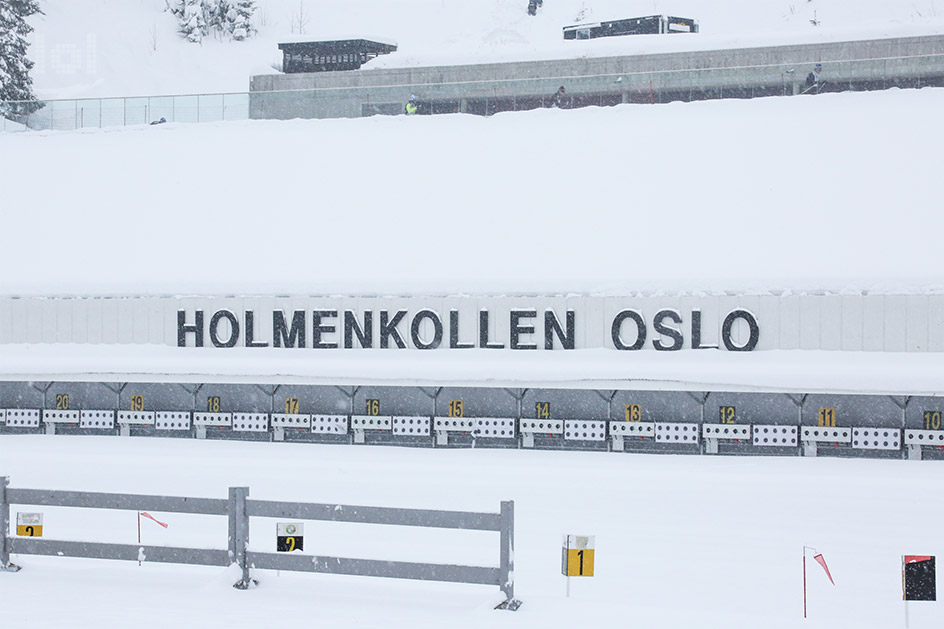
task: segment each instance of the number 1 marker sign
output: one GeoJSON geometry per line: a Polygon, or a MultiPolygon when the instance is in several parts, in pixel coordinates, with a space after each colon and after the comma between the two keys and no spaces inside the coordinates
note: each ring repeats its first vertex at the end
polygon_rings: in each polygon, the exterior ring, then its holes
{"type": "Polygon", "coordinates": [[[595,540],[594,536],[565,535],[562,550],[562,575],[569,577],[594,577],[594,566],[595,540]]]}

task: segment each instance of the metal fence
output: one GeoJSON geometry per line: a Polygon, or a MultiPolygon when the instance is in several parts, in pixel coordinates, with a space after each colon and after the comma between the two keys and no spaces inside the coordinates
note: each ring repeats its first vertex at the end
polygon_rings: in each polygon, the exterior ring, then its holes
{"type": "Polygon", "coordinates": [[[53,130],[68,131],[86,128],[99,128],[144,125],[159,121],[192,123],[245,120],[249,119],[249,95],[245,93],[156,96],[144,97],[33,101],[0,102],[0,111],[29,111],[30,113],[5,116],[0,116],[0,132],[12,132],[30,130],[53,130]]]}
{"type": "Polygon", "coordinates": [[[253,582],[248,568],[438,581],[499,586],[506,598],[501,607],[514,610],[521,604],[514,599],[513,549],[514,545],[514,501],[502,501],[500,513],[482,513],[249,500],[249,487],[230,487],[228,499],[215,499],[9,488],[9,477],[0,477],[0,571],[16,572],[21,568],[10,562],[10,554],[57,556],[215,566],[239,565],[243,574],[234,587],[247,590],[253,582]],[[289,518],[305,520],[499,532],[500,536],[499,567],[420,563],[249,551],[251,517],[289,518]],[[206,549],[50,540],[29,537],[7,536],[10,525],[10,504],[213,515],[229,518],[227,549],[206,549]]]}

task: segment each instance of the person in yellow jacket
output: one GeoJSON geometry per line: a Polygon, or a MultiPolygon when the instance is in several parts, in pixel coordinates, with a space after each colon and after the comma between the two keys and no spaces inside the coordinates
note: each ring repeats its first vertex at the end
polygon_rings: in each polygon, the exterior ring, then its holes
{"type": "Polygon", "coordinates": [[[405,113],[408,115],[415,115],[417,112],[416,96],[412,94],[408,102],[405,106],[405,113]]]}

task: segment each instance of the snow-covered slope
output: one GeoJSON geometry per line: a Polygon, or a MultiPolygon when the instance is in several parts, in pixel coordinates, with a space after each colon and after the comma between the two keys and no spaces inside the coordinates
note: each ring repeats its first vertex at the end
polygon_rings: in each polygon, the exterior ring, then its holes
{"type": "Polygon", "coordinates": [[[282,60],[276,43],[301,36],[314,40],[356,37],[377,37],[398,42],[399,52],[374,61],[366,67],[400,66],[640,53],[687,48],[715,48],[810,41],[841,40],[944,32],[944,4],[939,0],[605,0],[548,0],[535,18],[526,15],[526,0],[258,0],[258,38],[240,43],[206,39],[202,45],[188,43],[176,33],[176,19],[165,10],[165,0],[43,0],[44,15],[32,20],[36,28],[31,55],[36,62],[34,77],[39,96],[43,99],[247,91],[249,75],[269,72],[282,60]],[[575,23],[581,14],[588,20],[634,17],[661,13],[696,18],[702,29],[698,35],[625,37],[587,42],[563,41],[560,27],[575,23]]]}
{"type": "Polygon", "coordinates": [[[944,128],[938,123],[944,90],[934,88],[866,93],[508,113],[487,118],[459,115],[314,121],[266,121],[2,135],[0,154],[19,156],[0,171],[5,207],[37,209],[5,215],[5,233],[19,235],[0,246],[0,268],[6,269],[0,292],[7,295],[244,294],[452,295],[457,294],[632,294],[636,291],[704,291],[841,290],[909,292],[939,290],[944,282],[937,241],[944,228],[935,181],[944,128]]]}

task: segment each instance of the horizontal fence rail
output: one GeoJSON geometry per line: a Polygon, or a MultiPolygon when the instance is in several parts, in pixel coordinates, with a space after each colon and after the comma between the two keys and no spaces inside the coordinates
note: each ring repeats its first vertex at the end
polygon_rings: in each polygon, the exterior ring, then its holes
{"type": "Polygon", "coordinates": [[[84,508],[168,512],[190,514],[217,515],[227,515],[228,505],[227,500],[198,498],[135,495],[24,489],[8,489],[8,499],[12,502],[40,506],[79,507],[84,508]]]}
{"type": "Polygon", "coordinates": [[[221,550],[167,547],[67,541],[57,541],[14,537],[9,540],[9,554],[48,556],[61,556],[75,558],[107,559],[129,561],[145,561],[159,563],[168,563],[225,567],[233,563],[229,551],[221,550]]]}
{"type": "Polygon", "coordinates": [[[309,558],[310,557],[249,552],[248,557],[253,568],[360,576],[366,576],[488,585],[494,585],[500,581],[501,571],[497,568],[451,565],[440,565],[403,562],[325,557],[309,558]]]}
{"type": "Polygon", "coordinates": [[[10,554],[35,555],[215,566],[240,565],[243,577],[233,586],[245,590],[256,581],[250,577],[250,568],[451,582],[499,586],[506,598],[500,607],[514,611],[520,604],[514,597],[514,502],[504,501],[498,514],[326,504],[248,500],[249,488],[229,488],[229,500],[197,498],[9,488],[9,477],[0,477],[0,571],[15,572],[21,568],[10,562],[10,554]],[[268,517],[307,520],[499,532],[498,567],[424,563],[257,552],[249,551],[251,517],[268,517]],[[99,509],[112,509],[226,516],[229,521],[227,550],[50,540],[9,535],[11,504],[99,509]]]}
{"type": "Polygon", "coordinates": [[[500,529],[500,515],[479,513],[373,507],[293,503],[251,500],[247,507],[250,516],[267,517],[295,517],[307,520],[378,524],[435,528],[494,531],[500,529]]]}

